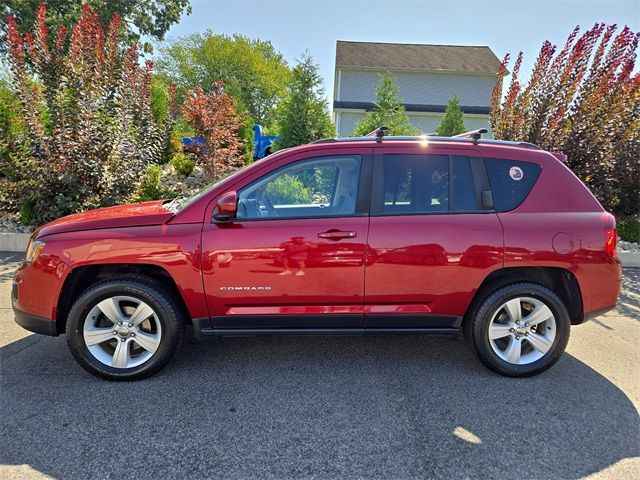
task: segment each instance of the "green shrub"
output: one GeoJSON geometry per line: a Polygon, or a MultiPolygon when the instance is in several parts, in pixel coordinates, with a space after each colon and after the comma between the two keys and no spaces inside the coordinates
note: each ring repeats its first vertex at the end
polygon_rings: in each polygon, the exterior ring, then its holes
{"type": "Polygon", "coordinates": [[[275,204],[300,204],[309,203],[313,200],[311,192],[297,177],[290,175],[283,175],[266,185],[266,193],[270,200],[275,204]]]}
{"type": "Polygon", "coordinates": [[[177,116],[168,135],[167,143],[162,153],[162,157],[158,163],[163,164],[169,163],[174,154],[183,153],[184,147],[182,140],[183,137],[190,137],[195,135],[193,128],[189,125],[183,117],[177,116]]]}
{"type": "Polygon", "coordinates": [[[64,30],[54,35],[49,34],[45,3],[41,2],[30,35],[23,37],[14,17],[8,16],[6,23],[6,55],[11,74],[0,98],[0,184],[0,209],[18,213],[36,223],[44,223],[57,217],[79,211],[122,203],[131,198],[144,176],[148,165],[158,163],[167,147],[175,116],[175,86],[168,87],[166,100],[156,95],[155,114],[152,103],[152,62],[140,66],[137,46],[123,43],[121,18],[115,14],[106,30],[99,17],[88,7],[82,9],[79,19],[66,37],[64,30]],[[13,113],[20,111],[21,125],[15,123],[13,113]],[[32,212],[23,209],[22,204],[28,204],[32,212]],[[161,123],[155,116],[161,114],[164,118],[161,123]]]}
{"type": "Polygon", "coordinates": [[[147,168],[146,174],[140,185],[137,193],[136,200],[140,202],[167,198],[176,196],[175,194],[169,190],[162,187],[161,183],[161,179],[163,171],[162,167],[158,165],[152,165],[147,168]]]}
{"type": "Polygon", "coordinates": [[[618,234],[623,241],[631,242],[640,243],[640,218],[629,218],[622,220],[618,221],[617,226],[618,234]]]}
{"type": "Polygon", "coordinates": [[[196,160],[192,155],[181,153],[176,153],[172,158],[170,162],[176,171],[179,175],[187,176],[191,175],[195,167],[196,160]]]}
{"type": "Polygon", "coordinates": [[[31,204],[29,203],[24,203],[20,205],[19,212],[20,217],[21,221],[24,225],[30,225],[36,223],[36,214],[31,204]]]}

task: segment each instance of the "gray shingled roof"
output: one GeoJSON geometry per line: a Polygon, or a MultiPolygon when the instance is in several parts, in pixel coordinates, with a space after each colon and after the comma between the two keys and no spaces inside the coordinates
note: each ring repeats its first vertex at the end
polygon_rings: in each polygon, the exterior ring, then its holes
{"type": "Polygon", "coordinates": [[[408,69],[446,71],[496,74],[500,65],[500,61],[488,46],[468,46],[384,43],[342,41],[338,40],[336,50],[336,67],[356,67],[394,69],[408,69]]]}

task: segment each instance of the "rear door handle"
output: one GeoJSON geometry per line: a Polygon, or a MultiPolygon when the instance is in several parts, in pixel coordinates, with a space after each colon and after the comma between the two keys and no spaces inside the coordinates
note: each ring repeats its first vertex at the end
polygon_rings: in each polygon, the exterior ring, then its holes
{"type": "Polygon", "coordinates": [[[320,238],[332,240],[338,240],[348,238],[353,238],[357,237],[357,232],[351,231],[343,231],[335,229],[332,229],[325,232],[319,233],[318,236],[320,238]]]}

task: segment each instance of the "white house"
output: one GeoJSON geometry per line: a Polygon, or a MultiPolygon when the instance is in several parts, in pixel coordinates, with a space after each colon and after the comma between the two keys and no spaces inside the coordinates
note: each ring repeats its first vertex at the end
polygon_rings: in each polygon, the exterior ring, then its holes
{"type": "Polygon", "coordinates": [[[500,62],[488,46],[459,46],[337,41],[333,107],[334,122],[339,136],[348,136],[354,129],[359,119],[372,109],[376,98],[375,87],[379,82],[379,74],[389,70],[396,78],[405,108],[412,124],[425,133],[433,133],[441,122],[448,100],[458,94],[465,119],[467,129],[489,128],[488,119],[490,96],[494,85],[500,62]]]}

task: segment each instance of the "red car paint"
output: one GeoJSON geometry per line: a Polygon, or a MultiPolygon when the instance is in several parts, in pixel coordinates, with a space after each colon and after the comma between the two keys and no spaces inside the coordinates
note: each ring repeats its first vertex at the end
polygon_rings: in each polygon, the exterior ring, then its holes
{"type": "Polygon", "coordinates": [[[579,286],[581,318],[615,305],[621,282],[620,261],[604,248],[616,223],[581,182],[552,154],[543,150],[490,142],[402,141],[389,138],[380,143],[360,141],[313,144],[279,152],[255,163],[215,185],[175,214],[159,201],[95,210],[58,219],[38,229],[32,237],[45,243],[35,261],[23,264],[15,275],[14,309],[55,322],[65,301],[63,288],[71,273],[87,266],[130,265],[153,266],[164,270],[174,282],[191,319],[208,319],[209,327],[260,327],[266,316],[278,316],[284,325],[291,317],[303,327],[393,328],[400,317],[424,317],[416,326],[438,326],[439,318],[462,318],[481,284],[492,272],[511,267],[555,267],[571,273],[579,286]],[[386,154],[449,155],[524,161],[540,165],[540,175],[523,202],[513,210],[413,215],[366,215],[332,218],[281,219],[217,223],[211,220],[218,199],[289,163],[311,157],[360,154],[367,162],[386,154]],[[335,323],[334,318],[347,314],[348,319],[335,323]]]}

